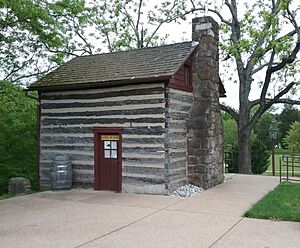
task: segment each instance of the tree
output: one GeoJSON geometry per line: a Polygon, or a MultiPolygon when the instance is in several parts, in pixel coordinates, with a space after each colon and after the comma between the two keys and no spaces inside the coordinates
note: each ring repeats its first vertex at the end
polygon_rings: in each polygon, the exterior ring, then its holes
{"type": "Polygon", "coordinates": [[[300,152],[300,122],[294,122],[291,126],[290,130],[288,131],[287,135],[284,139],[284,141],[288,147],[288,148],[291,152],[298,153],[300,152]]]}
{"type": "Polygon", "coordinates": [[[224,135],[224,146],[225,150],[237,145],[237,125],[235,121],[231,118],[226,120],[223,119],[224,135]]]}
{"type": "Polygon", "coordinates": [[[30,179],[32,184],[35,185],[35,156],[36,122],[36,108],[37,104],[36,101],[25,96],[21,87],[10,83],[11,82],[0,81],[0,155],[0,195],[6,192],[9,178],[18,176],[22,176],[30,179]]]}
{"type": "Polygon", "coordinates": [[[223,40],[220,47],[223,52],[223,63],[229,63],[230,67],[235,63],[236,74],[239,85],[239,107],[238,111],[221,103],[221,109],[229,113],[237,123],[238,127],[238,158],[239,172],[251,174],[251,151],[250,134],[256,124],[262,115],[273,105],[279,103],[296,104],[300,104],[299,99],[293,100],[286,95],[295,91],[295,87],[299,84],[299,78],[297,78],[297,73],[299,62],[297,55],[300,49],[300,37],[299,16],[299,4],[290,0],[270,0],[268,1],[256,0],[252,5],[246,0],[243,5],[235,0],[225,0],[224,4],[227,9],[223,8],[210,8],[208,2],[205,7],[194,1],[190,1],[193,6],[189,11],[192,12],[205,10],[215,14],[220,18],[223,40]],[[259,99],[250,100],[251,89],[255,84],[259,85],[261,90],[259,99]],[[224,14],[226,9],[230,16],[228,19],[224,14]],[[263,81],[259,79],[263,77],[263,81]],[[290,6],[294,4],[293,8],[290,6]]]}
{"type": "Polygon", "coordinates": [[[278,122],[278,126],[280,134],[279,140],[280,144],[284,147],[286,147],[286,145],[283,139],[287,134],[292,124],[296,121],[300,122],[300,111],[297,109],[289,105],[285,105],[284,109],[282,111],[279,115],[276,116],[276,118],[278,122]]]}
{"type": "Polygon", "coordinates": [[[56,67],[72,56],[84,54],[90,52],[91,46],[82,35],[88,24],[90,10],[85,4],[85,0],[63,0],[57,1],[35,0],[0,0],[0,79],[13,82],[19,82],[23,79],[34,79],[43,75],[56,67]]]}
{"type": "Polygon", "coordinates": [[[100,1],[95,1],[92,5],[93,14],[91,20],[95,27],[95,31],[92,33],[99,41],[107,46],[110,52],[122,50],[137,49],[145,47],[152,46],[164,43],[166,38],[167,38],[169,34],[159,35],[160,30],[164,24],[183,19],[185,19],[185,1],[181,0],[168,0],[152,3],[150,1],[140,0],[121,0],[111,1],[104,0],[100,1]]]}
{"type": "Polygon", "coordinates": [[[74,56],[89,55],[107,50],[111,52],[115,51],[146,47],[164,43],[168,33],[162,36],[158,34],[162,26],[166,23],[185,18],[184,13],[184,0],[161,1],[155,4],[142,0],[116,0],[112,1],[102,0],[95,1],[75,0],[55,0],[51,1],[41,0],[0,0],[0,79],[15,82],[25,79],[30,82],[44,75],[74,56]]]}
{"type": "Polygon", "coordinates": [[[258,140],[265,145],[268,149],[272,149],[272,141],[270,137],[269,136],[269,128],[272,122],[274,121],[275,117],[271,112],[267,111],[261,117],[256,124],[254,128],[254,132],[258,140]]]}
{"type": "MultiPolygon", "coordinates": [[[[258,139],[254,138],[251,143],[251,169],[253,174],[261,174],[265,172],[268,168],[270,163],[269,159],[270,155],[268,151],[266,146],[262,143],[258,139]]],[[[228,160],[228,172],[231,173],[237,173],[238,171],[238,148],[235,144],[232,149],[232,156],[230,160],[228,160]]]]}

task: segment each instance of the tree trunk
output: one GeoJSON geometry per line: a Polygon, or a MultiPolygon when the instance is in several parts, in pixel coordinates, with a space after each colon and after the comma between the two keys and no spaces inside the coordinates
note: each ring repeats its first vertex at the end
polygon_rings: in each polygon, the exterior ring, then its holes
{"type": "Polygon", "coordinates": [[[249,80],[243,80],[247,78],[244,70],[240,72],[240,82],[241,80],[239,92],[240,96],[239,98],[240,105],[239,109],[238,128],[238,173],[247,174],[251,174],[251,143],[250,139],[251,129],[249,125],[250,112],[249,97],[251,81],[249,80]]]}
{"type": "Polygon", "coordinates": [[[239,125],[238,132],[238,173],[245,174],[252,174],[251,169],[251,142],[250,138],[251,130],[243,125],[239,125]]]}

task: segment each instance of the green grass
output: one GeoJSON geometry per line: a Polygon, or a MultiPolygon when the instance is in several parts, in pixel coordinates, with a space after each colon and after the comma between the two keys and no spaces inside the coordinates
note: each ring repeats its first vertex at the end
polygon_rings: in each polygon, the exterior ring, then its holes
{"type": "MultiPolygon", "coordinates": [[[[278,176],[279,176],[280,158],[282,154],[287,154],[289,153],[287,149],[275,149],[275,175],[278,176]]],[[[270,163],[268,169],[262,174],[265,175],[272,175],[272,155],[270,150],[270,157],[269,159],[270,163]]],[[[295,173],[296,171],[298,175],[300,172],[300,168],[295,168],[294,167],[295,173]]],[[[285,175],[286,167],[284,167],[283,170],[283,175],[285,175]]],[[[288,169],[291,171],[291,168],[288,169]]]]}
{"type": "Polygon", "coordinates": [[[277,186],[274,190],[270,192],[258,202],[249,210],[244,214],[245,217],[254,218],[265,219],[278,220],[291,221],[295,221],[300,222],[300,183],[294,183],[284,182],[277,186]]]}
{"type": "Polygon", "coordinates": [[[4,194],[0,195],[0,200],[2,200],[7,199],[12,197],[12,196],[6,193],[7,194],[4,194]]]}

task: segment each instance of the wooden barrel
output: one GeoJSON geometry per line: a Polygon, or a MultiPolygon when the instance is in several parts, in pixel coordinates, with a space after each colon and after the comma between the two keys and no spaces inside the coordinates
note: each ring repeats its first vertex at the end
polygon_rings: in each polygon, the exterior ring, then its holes
{"type": "Polygon", "coordinates": [[[52,162],[51,173],[51,181],[52,189],[55,190],[67,190],[72,188],[72,179],[73,175],[72,170],[72,165],[69,159],[66,155],[61,154],[57,154],[59,155],[56,155],[52,162]]]}

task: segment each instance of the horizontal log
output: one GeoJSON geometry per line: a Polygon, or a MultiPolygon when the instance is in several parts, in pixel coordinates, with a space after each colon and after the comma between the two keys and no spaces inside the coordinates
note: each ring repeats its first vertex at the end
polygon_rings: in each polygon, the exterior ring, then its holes
{"type": "Polygon", "coordinates": [[[137,153],[129,152],[122,152],[122,158],[125,159],[131,158],[138,159],[138,158],[145,161],[145,162],[152,159],[164,159],[165,155],[164,153],[143,153],[135,152],[137,153]]]}
{"type": "Polygon", "coordinates": [[[171,93],[180,95],[193,96],[193,93],[192,92],[184,91],[172,88],[166,88],[166,92],[167,94],[171,93]]]}
{"type": "Polygon", "coordinates": [[[90,181],[86,182],[81,182],[81,181],[79,182],[73,181],[72,187],[77,188],[83,188],[90,189],[94,188],[94,182],[88,182],[90,181]]]}
{"type": "Polygon", "coordinates": [[[189,111],[191,108],[191,106],[184,105],[180,105],[176,103],[170,103],[168,106],[169,110],[168,108],[169,112],[187,113],[189,113],[189,111]]]}
{"type": "Polygon", "coordinates": [[[150,137],[146,138],[146,137],[141,138],[135,137],[137,138],[129,138],[127,135],[125,138],[124,136],[122,143],[125,144],[156,144],[163,144],[165,140],[165,138],[160,138],[150,137]]]}
{"type": "Polygon", "coordinates": [[[154,135],[160,135],[166,132],[165,128],[161,127],[149,127],[151,128],[143,127],[136,127],[134,128],[124,128],[123,130],[123,134],[133,134],[137,135],[141,134],[154,135]]]}
{"type": "Polygon", "coordinates": [[[132,153],[149,154],[161,154],[160,152],[164,151],[164,148],[162,147],[124,147],[123,145],[122,150],[122,152],[127,153],[132,153]]]}
{"type": "Polygon", "coordinates": [[[161,184],[165,183],[165,180],[163,179],[147,178],[133,177],[127,176],[123,176],[122,181],[123,183],[134,184],[132,185],[136,184],[145,185],[145,184],[152,185],[161,184]]]}
{"type": "Polygon", "coordinates": [[[164,174],[159,174],[155,175],[147,174],[131,173],[123,172],[122,174],[123,178],[127,177],[128,179],[128,177],[140,179],[144,179],[148,180],[146,179],[155,180],[164,180],[164,174]]]}
{"type": "Polygon", "coordinates": [[[129,173],[142,174],[153,175],[157,175],[159,176],[164,175],[165,171],[166,170],[161,168],[143,167],[137,167],[129,166],[131,167],[124,166],[123,171],[123,173],[129,173]]]}
{"type": "Polygon", "coordinates": [[[150,99],[132,100],[110,101],[96,102],[88,103],[84,102],[76,103],[78,102],[66,103],[56,103],[56,101],[52,101],[55,103],[42,103],[41,106],[42,109],[53,109],[74,108],[88,108],[101,107],[122,106],[138,105],[157,104],[165,103],[165,99],[163,98],[159,99],[150,99]]]}
{"type": "Polygon", "coordinates": [[[79,108],[71,107],[67,108],[49,109],[41,109],[41,113],[42,115],[48,113],[75,113],[73,114],[91,111],[97,112],[100,111],[113,111],[126,110],[131,111],[129,110],[148,109],[161,108],[165,108],[165,104],[163,103],[157,103],[155,104],[147,104],[127,105],[115,106],[95,107],[77,107],[79,108]]]}
{"type": "Polygon", "coordinates": [[[143,161],[143,163],[141,163],[134,161],[126,161],[128,160],[124,161],[123,159],[122,164],[122,166],[125,167],[138,167],[147,168],[145,167],[156,168],[165,169],[165,164],[163,163],[158,163],[160,164],[155,163],[151,163],[147,160],[148,161],[143,161]]]}
{"type": "Polygon", "coordinates": [[[65,104],[65,103],[69,104],[74,103],[93,103],[110,102],[121,101],[132,100],[134,101],[152,99],[165,99],[164,93],[162,91],[162,93],[147,95],[141,95],[121,96],[111,97],[107,97],[92,99],[67,99],[53,100],[49,100],[41,99],[41,104],[45,104],[60,103],[65,104]]]}
{"type": "Polygon", "coordinates": [[[90,176],[94,177],[94,170],[92,169],[93,170],[88,169],[84,169],[80,168],[82,169],[74,168],[73,166],[73,173],[76,175],[80,175],[78,174],[89,176],[90,178],[90,176]]]}
{"type": "Polygon", "coordinates": [[[41,120],[41,124],[44,125],[66,125],[87,124],[105,124],[110,125],[113,123],[117,123],[121,124],[128,123],[132,125],[142,123],[150,123],[148,124],[159,123],[164,124],[166,119],[162,118],[138,118],[134,119],[120,118],[116,119],[99,117],[97,118],[88,118],[90,119],[84,118],[64,119],[49,118],[45,118],[41,120]]]}
{"type": "Polygon", "coordinates": [[[86,152],[90,152],[90,153],[94,151],[94,146],[79,146],[73,145],[69,146],[65,145],[41,145],[41,151],[50,151],[54,150],[61,151],[73,151],[77,153],[86,152]]]}
{"type": "Polygon", "coordinates": [[[163,166],[165,163],[165,158],[146,158],[148,159],[133,157],[124,157],[123,156],[122,161],[127,162],[139,163],[140,164],[144,163],[144,162],[148,164],[148,163],[152,163],[161,164],[163,166]]]}
{"type": "Polygon", "coordinates": [[[90,170],[92,174],[93,172],[94,174],[94,165],[86,164],[73,164],[72,162],[73,169],[75,170],[79,170],[77,171],[82,170],[90,170]]]}
{"type": "Polygon", "coordinates": [[[167,127],[171,129],[176,128],[178,129],[179,128],[183,130],[187,131],[187,122],[185,123],[176,123],[168,122],[167,125],[167,127]]]}
{"type": "Polygon", "coordinates": [[[85,144],[94,144],[93,137],[61,137],[45,136],[41,136],[40,140],[41,144],[56,144],[58,143],[63,144],[61,143],[70,144],[74,144],[78,143],[85,144]]]}
{"type": "MultiPolygon", "coordinates": [[[[93,130],[92,127],[82,127],[84,128],[77,127],[71,128],[73,127],[69,127],[61,126],[63,127],[45,128],[41,128],[42,133],[47,133],[49,134],[53,133],[58,134],[62,134],[62,135],[71,133],[80,135],[81,134],[88,133],[93,134],[93,130]]],[[[161,135],[165,133],[165,129],[161,127],[149,127],[151,128],[145,127],[137,127],[133,128],[124,128],[123,130],[123,134],[126,135],[134,134],[135,135],[161,135]]]]}
{"type": "Polygon", "coordinates": [[[183,168],[186,169],[187,163],[186,157],[182,157],[182,159],[177,161],[174,161],[174,159],[171,160],[171,163],[170,163],[168,168],[171,169],[183,168]]]}
{"type": "Polygon", "coordinates": [[[141,89],[147,89],[160,87],[164,88],[164,82],[157,82],[159,83],[155,83],[147,84],[148,83],[142,84],[127,85],[112,87],[98,88],[90,89],[74,90],[54,91],[46,92],[42,92],[42,96],[47,96],[64,95],[83,94],[98,93],[117,92],[126,90],[141,89]]]}
{"type": "Polygon", "coordinates": [[[65,151],[56,153],[57,152],[50,152],[42,151],[40,155],[40,159],[43,160],[50,160],[54,159],[55,155],[60,154],[64,154],[68,156],[71,161],[74,160],[85,160],[94,161],[94,156],[92,155],[88,155],[76,154],[76,152],[74,152],[70,153],[65,151]]]}
{"type": "Polygon", "coordinates": [[[97,99],[107,97],[132,96],[130,95],[150,95],[154,94],[163,93],[165,88],[161,87],[154,87],[156,88],[152,88],[144,89],[146,88],[141,89],[137,89],[118,91],[112,92],[92,93],[78,94],[78,92],[72,94],[56,95],[50,95],[42,94],[40,99],[49,100],[72,99],[97,99]]]}
{"type": "Polygon", "coordinates": [[[114,110],[98,111],[88,111],[78,112],[58,113],[42,113],[43,118],[44,117],[63,117],[78,116],[78,117],[82,116],[86,117],[89,116],[98,117],[103,116],[122,115],[122,118],[124,118],[128,115],[152,114],[162,114],[166,112],[165,108],[161,107],[156,107],[154,108],[133,109],[114,110]]]}
{"type": "Polygon", "coordinates": [[[91,138],[95,136],[94,135],[93,133],[49,133],[41,132],[41,137],[69,137],[82,138],[87,137],[91,138]]]}
{"type": "Polygon", "coordinates": [[[73,181],[77,182],[85,180],[83,181],[87,182],[93,182],[94,180],[94,174],[86,173],[88,174],[77,173],[73,171],[74,172],[73,175],[73,181]]]}
{"type": "Polygon", "coordinates": [[[167,92],[166,94],[168,101],[172,101],[169,99],[173,99],[181,102],[188,103],[192,104],[193,100],[193,98],[192,94],[180,94],[173,92],[167,92]]]}
{"type": "Polygon", "coordinates": [[[182,181],[180,180],[185,181],[187,180],[187,176],[186,174],[182,174],[180,175],[173,175],[168,178],[170,182],[174,183],[176,181],[182,181]]]}
{"type": "Polygon", "coordinates": [[[186,139],[187,135],[186,137],[186,132],[169,132],[168,134],[167,132],[168,138],[182,139],[186,139]]]}
{"type": "Polygon", "coordinates": [[[170,142],[166,143],[166,148],[174,149],[185,148],[185,149],[187,148],[187,144],[186,141],[181,141],[183,142],[170,142]]]}
{"type": "Polygon", "coordinates": [[[169,118],[175,120],[187,120],[189,115],[188,113],[183,113],[173,112],[169,112],[169,111],[165,114],[166,118],[169,118]]]}

